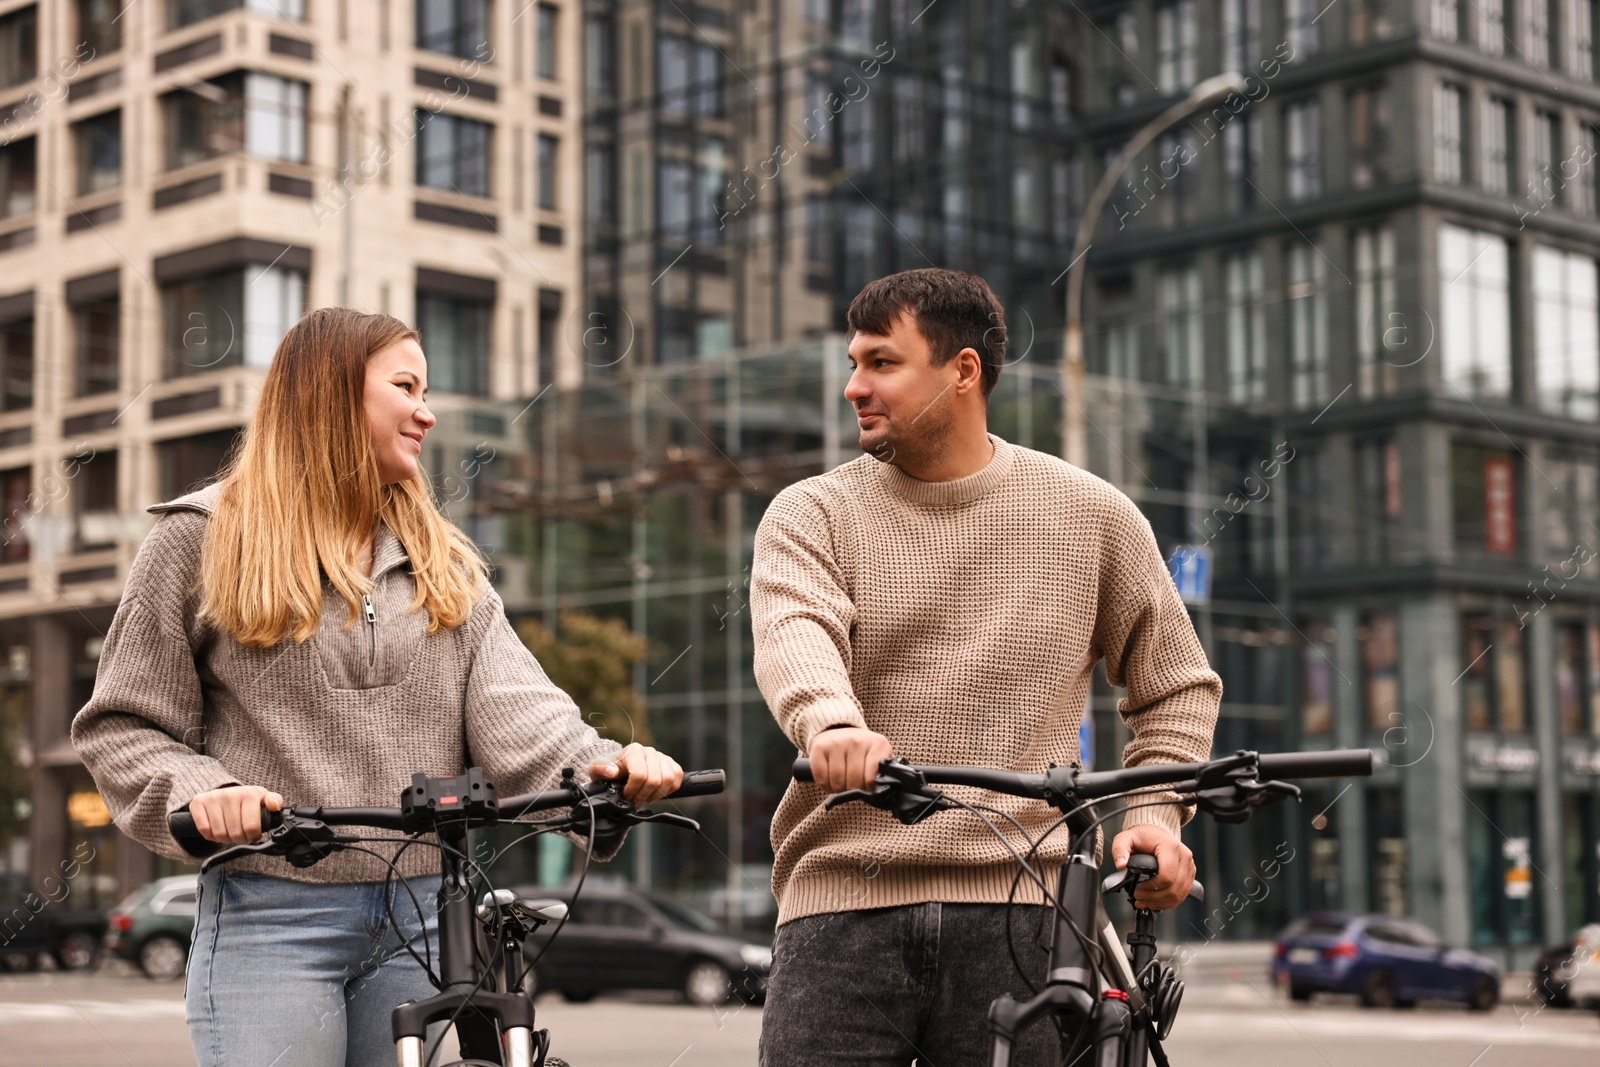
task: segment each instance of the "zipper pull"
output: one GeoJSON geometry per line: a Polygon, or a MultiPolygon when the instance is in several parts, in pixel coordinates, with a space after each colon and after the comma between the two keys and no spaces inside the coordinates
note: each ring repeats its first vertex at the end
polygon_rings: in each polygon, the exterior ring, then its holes
{"type": "Polygon", "coordinates": [[[375,624],[375,610],[369,595],[364,593],[363,597],[366,620],[369,624],[375,624]]]}

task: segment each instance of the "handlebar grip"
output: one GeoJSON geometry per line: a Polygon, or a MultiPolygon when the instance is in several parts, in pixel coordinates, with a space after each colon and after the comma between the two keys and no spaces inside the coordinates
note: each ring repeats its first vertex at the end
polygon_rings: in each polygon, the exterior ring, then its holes
{"type": "Polygon", "coordinates": [[[726,772],[721,769],[709,769],[684,773],[679,790],[669,795],[669,799],[677,799],[720,794],[724,791],[726,783],[726,772]]]}
{"type": "MultiPolygon", "coordinates": [[[[175,840],[189,854],[197,858],[205,858],[218,851],[222,845],[205,837],[198,832],[191,812],[185,808],[168,815],[169,830],[175,840]]],[[[262,828],[264,833],[276,828],[282,823],[282,812],[273,811],[263,806],[261,810],[262,828]]]]}
{"type": "Polygon", "coordinates": [[[792,777],[794,781],[809,783],[814,781],[811,770],[811,761],[805,757],[800,757],[795,760],[792,767],[792,777]]]}
{"type": "Polygon", "coordinates": [[[1368,749],[1350,749],[1321,752],[1306,752],[1260,755],[1259,761],[1260,779],[1344,777],[1372,775],[1373,753],[1368,749]]]}

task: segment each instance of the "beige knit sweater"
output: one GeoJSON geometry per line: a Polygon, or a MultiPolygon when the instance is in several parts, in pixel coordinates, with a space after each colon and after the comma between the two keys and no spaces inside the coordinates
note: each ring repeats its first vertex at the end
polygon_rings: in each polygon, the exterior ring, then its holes
{"type": "MultiPolygon", "coordinates": [[[[161,856],[187,858],[167,829],[167,816],[201,792],[231,784],[260,785],[279,792],[290,805],[396,807],[414,772],[443,777],[481,766],[502,797],[555,786],[565,765],[585,778],[589,761],[617,753],[620,746],[597,735],[567,695],[552,683],[508,622],[499,594],[488,587],[463,625],[427,634],[425,611],[409,607],[417,592],[404,545],[381,523],[374,547],[371,621],[349,626],[346,601],[326,583],[318,632],[302,643],[287,638],[272,648],[249,648],[198,619],[200,593],[193,593],[206,526],[221,491],[214,485],[149,509],[161,515],[139,549],[102,651],[93,696],[75,717],[71,737],[121,830],[161,856]]],[[[340,883],[382,879],[387,867],[374,856],[346,850],[303,870],[275,857],[244,857],[232,867],[305,882],[340,883]]],[[[438,872],[439,851],[420,845],[407,849],[398,866],[407,877],[438,872]]],[[[609,858],[621,843],[596,848],[596,858],[609,858]]],[[[374,851],[392,858],[395,848],[374,844],[374,851]]],[[[398,837],[378,830],[359,830],[363,836],[398,837]]]]}
{"type": "MultiPolygon", "coordinates": [[[[990,436],[996,451],[983,471],[952,482],[922,482],[868,455],[787,489],[774,500],[757,530],[751,588],[756,678],[776,720],[802,754],[817,732],[835,724],[864,725],[889,737],[896,754],[917,763],[987,766],[1033,772],[1076,761],[1078,733],[1094,665],[1103,657],[1110,683],[1128,690],[1118,709],[1135,735],[1123,753],[1125,765],[1207,759],[1221,693],[1143,515],[1124,494],[1080,468],[990,436]]],[[[910,828],[860,803],[824,812],[820,787],[791,782],[772,823],[779,923],[814,914],[927,902],[1005,902],[1017,867],[1004,848],[969,812],[946,812],[910,828]]],[[[950,786],[951,794],[1000,807],[1037,836],[1057,814],[1042,803],[950,786]]],[[[1188,814],[1175,806],[1130,811],[1125,824],[1152,823],[1176,831],[1188,814]]],[[[1041,852],[1052,868],[1065,856],[1068,841],[1063,830],[1041,852]]],[[[1024,885],[1017,899],[1038,901],[1024,885]]]]}

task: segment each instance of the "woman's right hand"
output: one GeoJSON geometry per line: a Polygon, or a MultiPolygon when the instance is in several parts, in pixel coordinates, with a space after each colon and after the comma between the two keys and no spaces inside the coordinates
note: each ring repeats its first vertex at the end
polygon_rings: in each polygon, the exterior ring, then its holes
{"type": "Polygon", "coordinates": [[[281,795],[258,786],[228,786],[200,794],[191,799],[188,806],[198,833],[207,839],[222,844],[246,844],[257,840],[262,834],[261,806],[273,811],[281,810],[284,801],[281,795]]]}

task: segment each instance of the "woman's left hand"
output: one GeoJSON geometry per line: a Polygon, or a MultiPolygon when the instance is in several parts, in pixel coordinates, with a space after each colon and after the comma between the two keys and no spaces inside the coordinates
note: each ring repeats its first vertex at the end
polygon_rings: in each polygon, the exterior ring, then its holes
{"type": "Polygon", "coordinates": [[[675,792],[681,785],[683,774],[681,766],[670,757],[652,748],[633,743],[624,748],[614,760],[597,760],[589,765],[589,777],[610,780],[626,774],[627,781],[623,788],[623,795],[636,806],[642,806],[675,792]]]}

